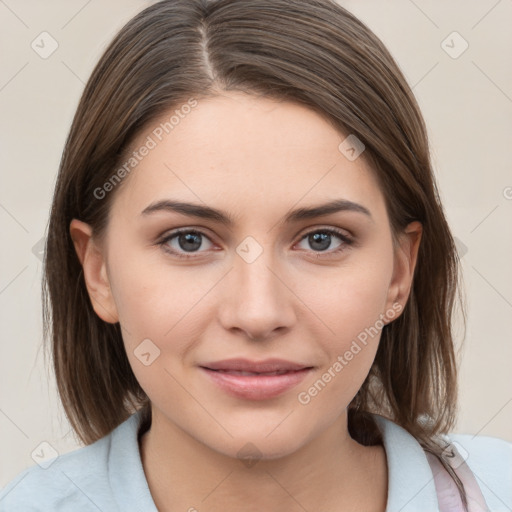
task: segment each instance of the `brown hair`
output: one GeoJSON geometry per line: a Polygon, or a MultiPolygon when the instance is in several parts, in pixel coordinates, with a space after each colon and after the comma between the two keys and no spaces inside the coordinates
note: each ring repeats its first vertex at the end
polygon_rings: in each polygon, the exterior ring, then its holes
{"type": "Polygon", "coordinates": [[[112,199],[122,183],[100,200],[95,192],[109,180],[136,135],[165,112],[193,98],[211,97],[220,91],[237,90],[305,105],[329,119],[341,133],[356,135],[366,146],[363,156],[377,176],[385,198],[394,237],[415,219],[423,224],[423,232],[411,294],[401,316],[384,327],[375,361],[365,382],[349,406],[349,430],[353,438],[366,445],[380,442],[378,430],[369,412],[385,415],[411,433],[425,449],[436,455],[455,480],[466,505],[463,485],[441,455],[444,447],[437,437],[452,428],[455,422],[457,386],[455,353],[451,322],[458,286],[458,260],[454,242],[444,215],[432,171],[425,125],[415,98],[399,68],[380,40],[360,21],[332,0],[165,0],[148,7],[127,23],[107,48],[84,89],[63,153],[52,206],[47,239],[43,291],[45,337],[52,340],[53,361],[59,392],[68,419],[82,442],[89,444],[109,433],[136,410],[142,408],[146,426],[150,420],[149,400],[133,374],[124,349],[120,324],[107,324],[94,313],[69,232],[70,221],[75,217],[91,225],[96,236],[104,232],[112,199]]]}

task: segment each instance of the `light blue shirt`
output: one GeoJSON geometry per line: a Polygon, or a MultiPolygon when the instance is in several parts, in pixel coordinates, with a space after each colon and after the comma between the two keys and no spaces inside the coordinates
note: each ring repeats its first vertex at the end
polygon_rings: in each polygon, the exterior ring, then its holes
{"type": "MultiPolygon", "coordinates": [[[[0,493],[0,512],[158,512],[151,495],[142,465],[137,438],[140,414],[134,413],[108,435],[92,444],[57,457],[45,469],[37,464],[18,474],[0,493]]],[[[382,416],[374,415],[382,435],[388,463],[388,498],[386,512],[438,512],[438,505],[432,471],[421,445],[404,429],[382,416]]],[[[466,462],[474,474],[491,512],[512,512],[512,443],[490,437],[453,434],[448,436],[469,453],[466,462]]],[[[201,510],[200,504],[191,503],[191,507],[201,510]]]]}

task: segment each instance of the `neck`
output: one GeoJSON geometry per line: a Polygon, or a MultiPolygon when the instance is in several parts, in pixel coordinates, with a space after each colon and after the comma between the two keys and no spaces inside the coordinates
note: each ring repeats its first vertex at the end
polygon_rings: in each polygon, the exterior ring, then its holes
{"type": "Polygon", "coordinates": [[[274,459],[257,458],[242,460],[224,455],[205,445],[153,410],[151,428],[139,438],[142,462],[151,493],[159,512],[182,510],[190,511],[206,509],[210,512],[226,512],[238,510],[264,510],[270,512],[286,510],[323,510],[327,512],[358,510],[381,512],[385,511],[387,496],[387,468],[383,446],[364,447],[351,438],[348,432],[346,414],[339,418],[310,442],[291,454],[274,459]]]}

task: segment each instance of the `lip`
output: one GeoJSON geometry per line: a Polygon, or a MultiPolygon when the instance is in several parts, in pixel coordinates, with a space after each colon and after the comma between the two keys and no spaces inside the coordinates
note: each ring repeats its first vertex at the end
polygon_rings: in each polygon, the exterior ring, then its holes
{"type": "Polygon", "coordinates": [[[305,368],[311,368],[311,365],[303,364],[281,359],[273,358],[260,361],[252,361],[248,359],[240,358],[235,358],[201,364],[200,366],[213,370],[236,371],[256,372],[259,373],[281,371],[292,371],[301,370],[305,368]]]}
{"type": "Polygon", "coordinates": [[[201,370],[222,390],[235,397],[248,400],[264,400],[276,397],[282,394],[297,385],[309,374],[314,367],[280,359],[269,359],[262,361],[252,361],[245,359],[231,359],[216,362],[206,363],[200,366],[201,370]],[[259,373],[259,375],[245,375],[241,372],[259,373]],[[269,374],[273,372],[281,372],[278,374],[269,374]]]}

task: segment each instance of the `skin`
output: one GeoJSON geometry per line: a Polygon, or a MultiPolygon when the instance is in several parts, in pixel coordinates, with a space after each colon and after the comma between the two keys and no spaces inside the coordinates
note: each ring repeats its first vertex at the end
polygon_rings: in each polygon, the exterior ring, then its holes
{"type": "MultiPolygon", "coordinates": [[[[132,171],[115,193],[105,237],[95,238],[89,225],[75,219],[69,226],[95,312],[106,322],[120,322],[128,358],[136,376],[152,403],[153,425],[140,441],[141,458],[151,492],[159,510],[258,511],[346,510],[384,511],[387,497],[387,466],[383,446],[363,447],[348,434],[346,408],[362,384],[374,360],[380,336],[375,336],[306,406],[297,401],[298,392],[307,391],[351,345],[359,334],[396,306],[403,307],[409,294],[421,236],[421,224],[411,222],[394,247],[383,195],[372,172],[361,157],[350,162],[337,147],[346,138],[319,114],[301,105],[258,98],[239,92],[231,92],[201,101],[132,171]],[[213,384],[197,366],[202,363],[236,357],[261,360],[274,356],[316,367],[301,384],[278,397],[260,402],[232,397],[213,384]],[[233,226],[168,211],[140,214],[148,205],[165,198],[217,207],[235,218],[233,226]],[[351,210],[288,224],[282,221],[291,209],[318,205],[334,199],[345,199],[367,207],[372,217],[351,210]],[[191,254],[176,236],[166,246],[193,258],[184,260],[167,252],[160,239],[177,228],[194,228],[203,232],[202,245],[191,254]],[[349,246],[333,235],[323,251],[306,234],[322,232],[327,228],[338,229],[355,242],[349,246]],[[148,337],[160,349],[160,355],[147,367],[133,354],[137,346],[148,337]],[[263,252],[250,264],[235,251],[247,236],[253,237],[263,252]],[[236,454],[249,442],[256,447],[261,458],[249,468],[236,454]]],[[[139,135],[132,147],[140,148],[153,126],[139,135]]]]}

